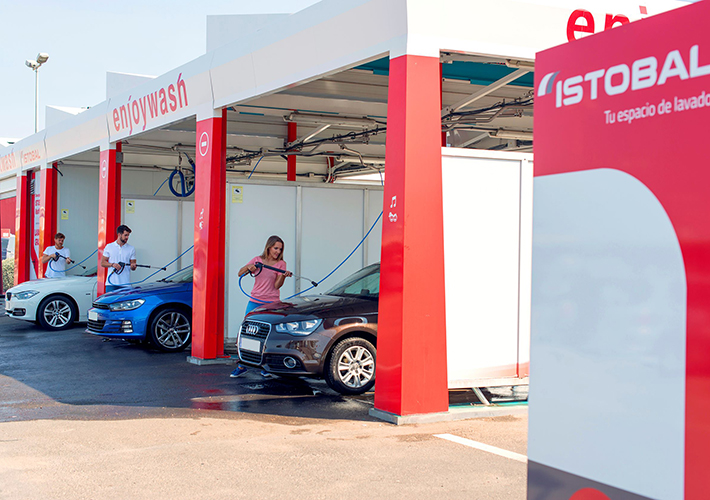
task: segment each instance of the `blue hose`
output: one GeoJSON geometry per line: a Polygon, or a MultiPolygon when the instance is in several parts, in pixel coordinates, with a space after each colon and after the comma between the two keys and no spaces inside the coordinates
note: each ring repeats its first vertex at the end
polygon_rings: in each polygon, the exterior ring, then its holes
{"type": "Polygon", "coordinates": [[[259,158],[259,159],[250,173],[248,177],[249,180],[256,169],[261,160],[265,157],[263,156],[259,158]]]}
{"type": "Polygon", "coordinates": [[[191,265],[187,266],[164,278],[163,277],[161,281],[166,281],[170,278],[174,276],[182,271],[191,267],[193,267],[192,263],[191,265]]]}
{"type": "Polygon", "coordinates": [[[83,260],[75,264],[68,268],[63,271],[59,271],[53,268],[52,265],[53,260],[50,260],[47,266],[55,272],[60,273],[64,272],[65,273],[70,270],[80,265],[91,257],[98,252],[98,249],[97,249],[87,257],[83,260]]]}
{"type": "Polygon", "coordinates": [[[187,197],[194,193],[195,189],[195,184],[193,184],[192,188],[186,191],[185,180],[185,176],[181,170],[175,169],[170,175],[168,179],[170,180],[169,187],[170,191],[177,197],[187,197]],[[176,191],[173,187],[173,179],[176,175],[180,175],[180,192],[176,191]]]}
{"type": "Polygon", "coordinates": [[[269,301],[265,301],[260,299],[258,299],[252,296],[245,291],[242,286],[242,279],[249,273],[245,273],[239,277],[239,282],[238,282],[240,290],[248,297],[253,301],[257,303],[264,304],[270,303],[269,301]]]}
{"type": "MultiPolygon", "coordinates": [[[[351,252],[340,264],[321,280],[317,282],[319,284],[323,282],[338,270],[355,252],[359,248],[369,235],[379,221],[383,214],[383,212],[381,212],[371,227],[355,248],[351,252]]],[[[314,288],[314,286],[311,286],[300,292],[290,296],[283,300],[288,300],[304,293],[314,288]]]]}
{"type": "MultiPolygon", "coordinates": [[[[300,292],[290,296],[282,300],[288,300],[304,293],[312,289],[316,286],[324,281],[337,271],[355,252],[367,238],[383,214],[382,210],[379,215],[371,227],[355,248],[351,252],[341,263],[326,276],[315,284],[300,292]]],[[[241,281],[246,274],[239,277],[239,287],[242,292],[253,301],[264,304],[269,303],[251,296],[243,289],[241,281]]],[[[249,176],[249,179],[256,168],[263,157],[263,155],[256,164],[249,176]]],[[[381,173],[378,169],[380,176],[382,186],[384,187],[384,180],[381,173]]]]}
{"type": "Polygon", "coordinates": [[[156,196],[157,194],[164,184],[170,180],[171,176],[168,176],[159,187],[156,191],[153,196],[156,196]]]}
{"type": "MultiPolygon", "coordinates": [[[[379,221],[383,214],[383,212],[381,212],[366,234],[358,244],[342,262],[327,275],[319,281],[317,283],[318,285],[324,281],[337,271],[356,251],[366,239],[379,221]]],[[[239,277],[239,288],[245,295],[255,302],[266,304],[271,302],[258,299],[250,295],[243,289],[241,281],[248,274],[246,273],[239,277]]],[[[285,301],[298,296],[316,287],[313,285],[305,289],[282,300],[285,301]]]]}
{"type": "MultiPolygon", "coordinates": [[[[185,251],[172,261],[148,276],[142,280],[137,282],[122,284],[117,285],[111,282],[111,278],[114,273],[111,273],[108,277],[107,281],[109,285],[116,286],[121,286],[123,287],[130,286],[142,283],[163,270],[163,268],[166,268],[175,262],[179,259],[189,251],[193,249],[194,245],[191,246],[185,251]]],[[[177,273],[173,273],[171,276],[177,273]]]]}

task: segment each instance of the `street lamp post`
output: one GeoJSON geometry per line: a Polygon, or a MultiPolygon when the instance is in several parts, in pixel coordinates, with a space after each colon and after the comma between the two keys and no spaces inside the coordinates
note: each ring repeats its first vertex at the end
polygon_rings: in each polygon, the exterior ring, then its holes
{"type": "Polygon", "coordinates": [[[46,53],[39,53],[36,58],[36,60],[26,60],[25,64],[35,72],[35,133],[39,132],[38,131],[38,116],[39,112],[38,103],[38,70],[40,66],[47,62],[50,56],[46,53]]]}

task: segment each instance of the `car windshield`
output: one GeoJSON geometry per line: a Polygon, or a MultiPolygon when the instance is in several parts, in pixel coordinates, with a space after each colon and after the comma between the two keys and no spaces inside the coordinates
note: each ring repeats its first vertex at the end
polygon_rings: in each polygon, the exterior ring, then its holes
{"type": "Polygon", "coordinates": [[[92,266],[94,267],[87,267],[87,269],[86,270],[82,270],[78,275],[79,276],[89,277],[97,275],[97,266],[92,266]]]}
{"type": "Polygon", "coordinates": [[[378,263],[362,269],[350,276],[325,293],[329,295],[371,298],[379,298],[380,267],[378,263]]]}
{"type": "Polygon", "coordinates": [[[193,281],[193,269],[191,265],[189,268],[183,269],[172,275],[170,275],[164,278],[157,281],[163,282],[184,283],[189,283],[193,281]]]}

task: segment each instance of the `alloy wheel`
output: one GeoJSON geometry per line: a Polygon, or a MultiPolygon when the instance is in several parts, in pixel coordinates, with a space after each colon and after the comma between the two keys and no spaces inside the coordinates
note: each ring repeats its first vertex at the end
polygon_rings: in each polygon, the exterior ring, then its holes
{"type": "Polygon", "coordinates": [[[189,319],[183,314],[179,312],[172,311],[165,314],[159,318],[156,324],[156,338],[157,342],[166,348],[171,349],[178,349],[187,343],[190,336],[191,328],[189,319]]]}
{"type": "Polygon", "coordinates": [[[51,301],[50,301],[44,309],[43,316],[47,324],[54,328],[62,328],[68,324],[71,320],[72,314],[72,310],[69,304],[62,300],[56,299],[51,301]]]}
{"type": "Polygon", "coordinates": [[[359,388],[364,386],[373,378],[375,371],[375,361],[371,352],[367,349],[359,345],[355,345],[343,351],[338,361],[337,369],[338,375],[343,384],[351,388],[359,388]]]}

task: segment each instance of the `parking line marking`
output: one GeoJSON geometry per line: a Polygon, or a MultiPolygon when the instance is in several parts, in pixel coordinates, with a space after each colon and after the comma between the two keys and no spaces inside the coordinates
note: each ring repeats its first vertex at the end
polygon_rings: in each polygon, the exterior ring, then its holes
{"type": "Polygon", "coordinates": [[[524,463],[527,463],[527,457],[523,455],[489,445],[464,438],[449,434],[438,434],[433,436],[439,438],[470,447],[511,459],[524,463]]]}

